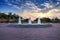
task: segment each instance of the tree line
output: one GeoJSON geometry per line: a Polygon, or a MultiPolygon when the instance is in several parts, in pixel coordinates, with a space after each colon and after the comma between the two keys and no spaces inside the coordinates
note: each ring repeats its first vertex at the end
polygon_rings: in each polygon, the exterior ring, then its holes
{"type": "MultiPolygon", "coordinates": [[[[0,11],[0,23],[18,23],[18,20],[19,16],[15,14],[12,14],[12,12],[7,13],[9,14],[1,13],[0,11]]],[[[42,23],[60,23],[60,19],[58,19],[57,17],[52,19],[48,18],[42,18],[40,19],[42,23]]],[[[25,19],[20,21],[22,21],[22,23],[27,23],[28,21],[28,19],[25,19]]],[[[37,23],[37,21],[38,17],[36,20],[32,21],[32,23],[37,23]]],[[[20,18],[22,19],[22,17],[20,18]]]]}
{"type": "Polygon", "coordinates": [[[2,13],[0,13],[0,23],[14,23],[18,21],[18,18],[19,16],[15,14],[12,14],[10,11],[8,14],[2,13]]]}

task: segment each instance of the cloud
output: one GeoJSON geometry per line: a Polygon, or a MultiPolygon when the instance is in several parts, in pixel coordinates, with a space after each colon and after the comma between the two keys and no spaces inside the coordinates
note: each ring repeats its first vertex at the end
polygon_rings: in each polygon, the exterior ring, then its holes
{"type": "Polygon", "coordinates": [[[53,7],[55,6],[48,4],[50,3],[45,3],[45,6],[48,8],[53,8],[48,11],[43,13],[42,9],[43,10],[45,9],[38,8],[34,3],[28,2],[23,6],[23,8],[27,6],[27,8],[28,8],[32,9],[28,11],[28,9],[25,9],[23,13],[24,14],[19,15],[22,17],[24,18],[22,19],[28,19],[30,16],[32,21],[39,17],[42,18],[44,17],[49,18],[57,17],[60,18],[60,9],[56,8],[53,7]],[[39,13],[39,11],[40,11],[40,12],[39,13]],[[41,11],[42,11],[42,12],[41,13],[41,11]]]}
{"type": "MultiPolygon", "coordinates": [[[[22,11],[23,14],[17,14],[20,16],[24,19],[27,19],[31,17],[31,19],[32,21],[39,17],[41,18],[46,17],[47,17],[51,18],[56,17],[60,18],[60,9],[56,8],[54,8],[54,5],[49,4],[51,3],[45,3],[41,5],[45,6],[45,8],[43,9],[40,8],[30,1],[26,1],[26,3],[21,6],[22,7],[15,5],[14,5],[10,3],[7,1],[8,3],[8,5],[10,5],[17,9],[18,11],[18,9],[22,11]],[[49,11],[46,9],[51,9],[49,11]],[[48,12],[43,12],[46,10],[48,12]]],[[[57,4],[59,4],[58,1],[57,4]]]]}
{"type": "Polygon", "coordinates": [[[60,9],[54,8],[56,9],[51,9],[51,10],[45,13],[34,13],[26,12],[20,15],[22,17],[24,18],[22,19],[28,19],[30,16],[32,21],[39,17],[40,18],[46,17],[47,18],[52,18],[50,19],[58,17],[59,19],[60,17],[60,9]]]}
{"type": "Polygon", "coordinates": [[[24,18],[22,19],[26,19],[31,17],[31,19],[32,21],[36,19],[38,16],[36,16],[40,13],[43,13],[41,11],[42,9],[37,7],[35,4],[29,1],[27,1],[22,7],[21,5],[21,9],[24,10],[22,15],[19,15],[24,18]]]}
{"type": "Polygon", "coordinates": [[[57,2],[57,6],[58,4],[59,6],[60,2],[57,2]]]}
{"type": "Polygon", "coordinates": [[[54,6],[52,4],[48,3],[43,3],[45,4],[41,4],[41,5],[46,7],[47,8],[53,8],[54,6]]]}
{"type": "Polygon", "coordinates": [[[30,1],[26,1],[26,3],[25,4],[21,6],[22,10],[32,12],[36,12],[34,13],[41,11],[43,9],[38,8],[35,4],[30,1]]]}
{"type": "Polygon", "coordinates": [[[58,17],[59,19],[60,15],[60,9],[58,9],[56,8],[51,10],[47,13],[51,14],[51,18],[56,17],[58,17]]]}
{"type": "Polygon", "coordinates": [[[60,3],[60,0],[56,0],[59,1],[60,3]]]}
{"type": "Polygon", "coordinates": [[[19,9],[20,11],[20,6],[16,5],[15,4],[17,4],[19,3],[17,2],[21,0],[15,0],[16,1],[12,0],[11,3],[9,0],[5,0],[9,6],[13,6],[12,7],[17,9],[18,10],[19,9]],[[16,3],[14,4],[12,3],[16,3]]]}
{"type": "Polygon", "coordinates": [[[15,4],[20,4],[20,1],[22,0],[14,0],[16,1],[12,0],[12,2],[8,1],[10,0],[5,0],[9,6],[10,6],[17,9],[18,11],[19,9],[21,13],[24,13],[25,11],[29,12],[27,11],[32,12],[36,12],[34,13],[39,12],[43,9],[38,8],[35,4],[30,1],[26,1],[26,3],[21,5],[22,6],[15,5],[15,4]],[[12,3],[16,3],[14,4],[12,3]]]}

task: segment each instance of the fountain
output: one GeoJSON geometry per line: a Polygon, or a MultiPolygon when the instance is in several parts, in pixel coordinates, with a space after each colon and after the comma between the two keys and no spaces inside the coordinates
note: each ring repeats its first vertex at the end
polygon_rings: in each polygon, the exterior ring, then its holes
{"type": "Polygon", "coordinates": [[[18,23],[19,24],[21,24],[21,18],[19,16],[18,23]]]}
{"type": "MultiPolygon", "coordinates": [[[[32,24],[31,19],[32,18],[29,18],[28,23],[28,24],[32,24]]],[[[21,18],[19,16],[18,23],[19,24],[21,24],[21,18]]],[[[37,23],[37,24],[41,24],[41,21],[39,17],[37,23]]]]}
{"type": "Polygon", "coordinates": [[[51,27],[53,25],[49,24],[41,24],[41,21],[39,17],[37,23],[38,24],[33,24],[32,26],[31,18],[29,18],[28,23],[29,24],[21,24],[21,17],[19,17],[18,22],[18,24],[12,25],[11,24],[12,28],[14,26],[24,28],[35,28],[46,27],[51,27]]]}
{"type": "Polygon", "coordinates": [[[41,24],[41,21],[39,17],[37,23],[40,24],[41,24]]]}
{"type": "MultiPolygon", "coordinates": [[[[19,16],[18,23],[19,24],[21,24],[21,18],[19,16]]],[[[30,19],[29,17],[28,24],[32,24],[31,19],[31,17],[30,19]]]]}
{"type": "Polygon", "coordinates": [[[33,24],[31,22],[31,18],[29,18],[28,23],[29,24],[33,24]]]}

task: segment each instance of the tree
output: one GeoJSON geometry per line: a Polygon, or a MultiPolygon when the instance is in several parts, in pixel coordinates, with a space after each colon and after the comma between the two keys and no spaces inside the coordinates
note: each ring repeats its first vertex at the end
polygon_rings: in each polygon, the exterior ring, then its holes
{"type": "Polygon", "coordinates": [[[0,18],[8,19],[7,18],[7,14],[3,13],[0,13],[0,18]]]}
{"type": "Polygon", "coordinates": [[[51,21],[51,19],[49,18],[41,18],[41,22],[48,23],[52,22],[51,21]]]}
{"type": "Polygon", "coordinates": [[[55,23],[59,23],[60,21],[56,16],[55,21],[55,23]]]}

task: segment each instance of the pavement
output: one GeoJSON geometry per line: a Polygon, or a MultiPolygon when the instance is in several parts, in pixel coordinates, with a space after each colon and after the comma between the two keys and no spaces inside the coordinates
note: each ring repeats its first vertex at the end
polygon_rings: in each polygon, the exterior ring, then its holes
{"type": "Polygon", "coordinates": [[[46,27],[40,28],[21,28],[17,27],[19,28],[13,27],[6,26],[9,24],[0,24],[0,40],[60,40],[60,24],[56,23],[57,24],[52,24],[52,27],[48,27],[44,28],[46,27]]]}

